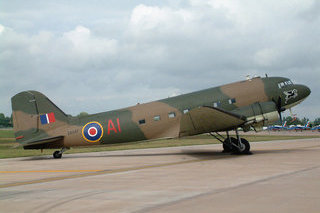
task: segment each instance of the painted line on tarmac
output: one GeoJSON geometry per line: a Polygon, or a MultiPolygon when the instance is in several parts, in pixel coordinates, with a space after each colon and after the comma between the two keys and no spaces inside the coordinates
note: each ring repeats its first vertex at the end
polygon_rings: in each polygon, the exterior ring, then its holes
{"type": "Polygon", "coordinates": [[[95,172],[104,171],[102,170],[28,170],[24,171],[0,171],[0,173],[6,174],[15,173],[51,173],[68,172],[70,173],[75,172],[95,172]]]}
{"type": "Polygon", "coordinates": [[[213,158],[205,159],[198,159],[190,160],[175,162],[159,164],[151,165],[140,166],[138,167],[126,168],[110,170],[100,170],[93,172],[84,173],[65,176],[59,177],[52,177],[34,180],[19,182],[3,184],[0,185],[0,189],[5,188],[19,186],[34,184],[50,182],[55,181],[71,179],[85,177],[101,175],[106,174],[112,174],[126,172],[130,171],[134,171],[152,168],[156,168],[168,166],[178,165],[192,163],[207,161],[216,160],[220,158],[224,158],[227,156],[222,156],[213,158]]]}

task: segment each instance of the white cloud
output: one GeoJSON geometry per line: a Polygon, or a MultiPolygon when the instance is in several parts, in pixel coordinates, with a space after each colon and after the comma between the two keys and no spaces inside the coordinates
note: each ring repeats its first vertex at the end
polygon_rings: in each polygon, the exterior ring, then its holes
{"type": "Polygon", "coordinates": [[[0,36],[4,31],[5,29],[3,25],[0,24],[0,36]]]}
{"type": "Polygon", "coordinates": [[[267,66],[265,67],[271,66],[277,62],[277,60],[279,57],[278,51],[276,49],[266,48],[264,49],[258,50],[254,56],[254,58],[257,64],[261,66],[267,66]]]}
{"type": "Polygon", "coordinates": [[[78,47],[87,43],[90,38],[91,34],[90,30],[88,28],[81,26],[77,26],[75,29],[69,32],[64,33],[64,37],[72,42],[75,47],[78,47]]]}
{"type": "Polygon", "coordinates": [[[139,5],[133,9],[130,20],[130,25],[132,32],[139,33],[138,36],[143,36],[144,31],[152,31],[155,33],[167,31],[179,31],[187,24],[185,23],[192,24],[194,18],[192,12],[184,9],[179,9],[175,10],[167,7],[160,8],[156,6],[139,5]]]}
{"type": "Polygon", "coordinates": [[[93,36],[90,29],[79,25],[74,30],[64,33],[62,37],[62,42],[70,41],[72,44],[73,49],[75,54],[79,53],[83,54],[92,55],[98,56],[103,55],[105,56],[115,54],[117,50],[117,41],[114,39],[110,39],[93,36]]]}

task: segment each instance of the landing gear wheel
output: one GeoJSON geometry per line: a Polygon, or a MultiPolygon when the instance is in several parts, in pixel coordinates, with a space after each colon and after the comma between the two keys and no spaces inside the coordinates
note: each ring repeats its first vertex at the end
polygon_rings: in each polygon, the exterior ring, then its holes
{"type": "Polygon", "coordinates": [[[60,159],[62,157],[62,153],[60,151],[56,151],[53,153],[53,157],[56,159],[60,159]]]}
{"type": "Polygon", "coordinates": [[[223,145],[223,151],[224,153],[228,153],[233,152],[235,148],[232,144],[235,144],[237,141],[237,139],[233,137],[230,137],[230,140],[227,138],[224,140],[223,145]],[[232,141],[231,142],[230,144],[230,141],[232,141]]]}
{"type": "Polygon", "coordinates": [[[239,148],[238,146],[237,152],[240,154],[250,154],[250,144],[246,139],[242,138],[240,138],[241,142],[241,144],[239,148]]]}

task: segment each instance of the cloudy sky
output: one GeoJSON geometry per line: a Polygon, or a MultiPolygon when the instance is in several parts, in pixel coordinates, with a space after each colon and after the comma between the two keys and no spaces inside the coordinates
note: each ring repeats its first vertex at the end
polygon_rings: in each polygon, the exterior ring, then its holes
{"type": "Polygon", "coordinates": [[[320,117],[320,0],[265,0],[261,1],[249,0],[210,0],[168,1],[144,0],[101,1],[93,0],[88,1],[70,0],[42,1],[0,0],[0,111],[10,116],[11,110],[10,98],[17,93],[26,90],[37,90],[45,94],[62,109],[69,114],[75,115],[82,111],[92,113],[110,110],[193,91],[244,79],[249,74],[262,76],[266,73],[270,76],[282,76],[291,78],[294,82],[308,85],[312,91],[311,96],[292,111],[300,117],[320,117]]]}

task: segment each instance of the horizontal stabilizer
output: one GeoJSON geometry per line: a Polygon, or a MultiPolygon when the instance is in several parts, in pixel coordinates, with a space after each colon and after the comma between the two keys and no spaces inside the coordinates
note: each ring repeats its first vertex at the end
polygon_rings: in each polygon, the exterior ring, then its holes
{"type": "Polygon", "coordinates": [[[63,140],[64,136],[56,136],[58,137],[43,138],[38,140],[34,139],[36,140],[25,141],[23,146],[25,150],[26,149],[50,149],[50,148],[54,149],[63,147],[63,140]]]}
{"type": "Polygon", "coordinates": [[[187,113],[183,115],[181,120],[180,135],[181,136],[193,135],[198,134],[212,132],[224,131],[233,129],[245,123],[247,117],[233,113],[217,108],[213,107],[203,106],[204,107],[199,107],[191,110],[187,113]]]}

